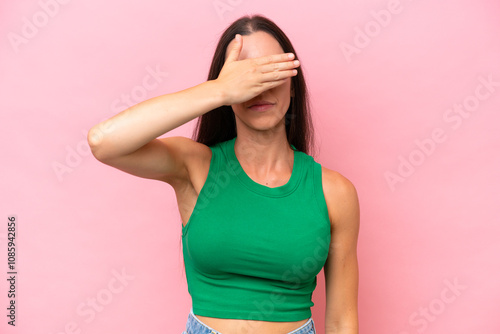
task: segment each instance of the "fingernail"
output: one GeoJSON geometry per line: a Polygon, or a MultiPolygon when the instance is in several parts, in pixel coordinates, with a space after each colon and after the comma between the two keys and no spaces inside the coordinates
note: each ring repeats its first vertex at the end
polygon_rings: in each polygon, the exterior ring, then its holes
{"type": "Polygon", "coordinates": [[[291,60],[292,59],[294,58],[294,54],[293,53],[289,53],[288,56],[291,60]]]}
{"type": "Polygon", "coordinates": [[[294,63],[294,65],[298,65],[301,63],[297,60],[295,60],[294,63]]]}

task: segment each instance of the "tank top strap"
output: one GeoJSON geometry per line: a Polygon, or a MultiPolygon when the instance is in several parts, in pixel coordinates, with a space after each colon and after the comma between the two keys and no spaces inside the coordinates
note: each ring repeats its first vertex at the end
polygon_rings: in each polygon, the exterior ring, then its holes
{"type": "Polygon", "coordinates": [[[311,161],[312,165],[314,190],[315,199],[321,214],[322,214],[327,221],[329,221],[329,215],[323,188],[322,165],[315,161],[311,156],[311,161]]]}
{"type": "Polygon", "coordinates": [[[189,228],[191,220],[195,219],[199,212],[209,205],[210,199],[214,196],[213,193],[217,191],[217,185],[220,181],[219,180],[220,172],[223,156],[220,144],[214,145],[209,147],[212,153],[209,169],[206,180],[199,193],[193,210],[188,221],[185,226],[181,226],[182,236],[186,234],[189,228]]]}

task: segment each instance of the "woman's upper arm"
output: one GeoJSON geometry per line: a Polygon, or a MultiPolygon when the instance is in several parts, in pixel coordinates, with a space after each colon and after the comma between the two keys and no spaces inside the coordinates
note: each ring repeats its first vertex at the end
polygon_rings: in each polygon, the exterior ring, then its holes
{"type": "Polygon", "coordinates": [[[323,167],[323,187],[331,224],[331,242],[327,259],[324,268],[326,292],[326,308],[325,325],[326,333],[344,333],[354,334],[358,333],[358,314],[357,309],[358,287],[358,277],[357,244],[360,220],[359,203],[356,189],[350,181],[338,173],[323,167]]]}
{"type": "Polygon", "coordinates": [[[186,137],[178,136],[173,137],[159,138],[153,140],[132,153],[118,157],[106,158],[95,157],[103,163],[121,170],[135,176],[163,181],[173,185],[175,182],[185,182],[190,180],[189,170],[193,170],[192,165],[200,163],[205,158],[210,159],[211,155],[210,147],[186,137]]]}

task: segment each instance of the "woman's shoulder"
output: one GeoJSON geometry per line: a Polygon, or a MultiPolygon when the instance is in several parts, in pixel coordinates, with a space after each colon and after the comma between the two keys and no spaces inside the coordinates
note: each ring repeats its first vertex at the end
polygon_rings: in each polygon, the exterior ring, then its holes
{"type": "Polygon", "coordinates": [[[355,191],[355,187],[353,183],[346,177],[339,172],[335,170],[327,168],[323,165],[321,165],[323,181],[328,187],[332,188],[331,191],[337,190],[345,194],[355,191]]]}
{"type": "Polygon", "coordinates": [[[324,166],[321,166],[322,172],[322,182],[325,199],[328,209],[331,222],[339,221],[340,218],[347,215],[351,215],[357,211],[359,211],[359,202],[356,188],[350,180],[339,172],[328,168],[324,166]]]}

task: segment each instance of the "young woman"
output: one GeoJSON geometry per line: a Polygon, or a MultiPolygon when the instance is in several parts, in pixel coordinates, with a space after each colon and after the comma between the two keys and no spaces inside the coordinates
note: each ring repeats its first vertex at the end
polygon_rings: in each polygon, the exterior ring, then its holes
{"type": "Polygon", "coordinates": [[[312,144],[312,125],[308,105],[306,84],[294,48],[282,30],[267,18],[258,15],[243,17],[231,24],[221,37],[217,46],[207,81],[190,88],[144,101],[95,126],[89,131],[88,140],[94,156],[101,162],[137,176],[166,182],[175,190],[182,223],[182,240],[187,282],[192,304],[184,333],[263,334],[293,333],[298,334],[316,333],[315,324],[311,316],[312,294],[316,286],[316,276],[324,266],[326,289],[325,333],[358,334],[357,296],[358,287],[357,241],[359,226],[359,207],[356,191],[351,182],[337,172],[321,166],[308,153],[312,144]],[[157,138],[197,117],[196,140],[180,136],[157,138]]]}

